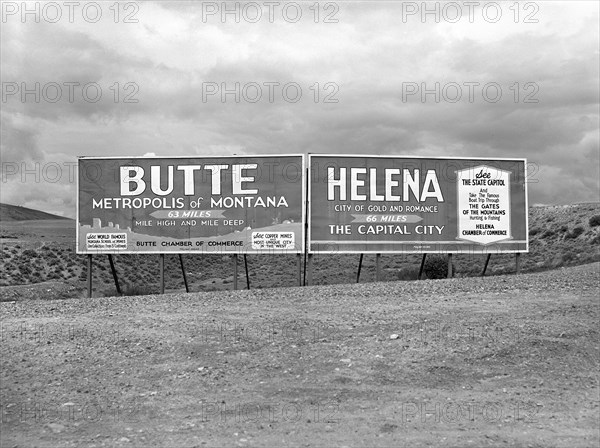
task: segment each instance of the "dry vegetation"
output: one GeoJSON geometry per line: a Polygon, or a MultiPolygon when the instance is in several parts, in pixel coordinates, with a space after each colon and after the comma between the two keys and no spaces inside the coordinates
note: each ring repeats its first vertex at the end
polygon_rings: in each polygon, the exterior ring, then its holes
{"type": "MultiPolygon", "coordinates": [[[[74,222],[69,220],[23,221],[3,221],[0,243],[0,286],[28,285],[46,282],[60,282],[68,284],[69,296],[82,296],[87,274],[85,257],[75,253],[74,240],[74,222]]],[[[533,207],[529,210],[530,252],[522,257],[522,272],[533,272],[600,261],[600,203],[563,206],[533,207]]],[[[188,280],[192,291],[212,291],[232,288],[232,258],[225,255],[184,255],[188,280]]],[[[158,257],[145,255],[121,255],[114,258],[123,292],[128,295],[146,294],[158,291],[158,257]]],[[[265,256],[248,256],[248,264],[252,289],[296,285],[298,274],[295,256],[265,256]]],[[[357,255],[316,255],[314,261],[314,283],[322,285],[355,282],[358,259],[357,255]]],[[[384,255],[382,259],[384,281],[416,279],[421,255],[384,255]]],[[[116,294],[107,256],[96,256],[94,260],[94,274],[95,296],[110,296],[116,294]]],[[[453,259],[456,277],[478,276],[482,269],[485,256],[460,254],[453,259]]],[[[166,288],[171,291],[183,291],[183,281],[177,256],[166,256],[166,288]]],[[[514,255],[493,255],[486,275],[499,275],[514,272],[514,255]]],[[[360,280],[366,282],[375,280],[375,256],[365,256],[360,280]]],[[[244,267],[240,258],[239,274],[240,288],[245,286],[244,267]]],[[[0,294],[3,300],[13,300],[12,295],[0,294]]]]}

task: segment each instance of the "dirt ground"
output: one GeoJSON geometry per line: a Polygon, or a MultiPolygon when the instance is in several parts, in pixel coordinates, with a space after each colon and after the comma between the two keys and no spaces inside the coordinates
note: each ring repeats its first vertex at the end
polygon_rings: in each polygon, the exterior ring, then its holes
{"type": "Polygon", "coordinates": [[[599,263],[537,273],[495,277],[340,285],[132,297],[4,302],[0,306],[2,320],[1,447],[202,447],[206,446],[391,447],[447,446],[592,447],[599,446],[599,263]]]}

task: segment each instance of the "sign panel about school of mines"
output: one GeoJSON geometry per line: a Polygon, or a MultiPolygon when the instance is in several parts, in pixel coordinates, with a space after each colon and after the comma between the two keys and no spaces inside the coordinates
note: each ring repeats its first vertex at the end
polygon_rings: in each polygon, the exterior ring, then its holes
{"type": "Polygon", "coordinates": [[[310,169],[309,182],[309,214],[308,253],[485,253],[528,252],[526,159],[482,159],[402,157],[398,156],[310,155],[308,161],[310,169]]]}
{"type": "Polygon", "coordinates": [[[77,228],[77,252],[86,254],[123,253],[299,253],[304,250],[304,164],[302,155],[279,156],[175,157],[106,158],[79,157],[77,228]]]}

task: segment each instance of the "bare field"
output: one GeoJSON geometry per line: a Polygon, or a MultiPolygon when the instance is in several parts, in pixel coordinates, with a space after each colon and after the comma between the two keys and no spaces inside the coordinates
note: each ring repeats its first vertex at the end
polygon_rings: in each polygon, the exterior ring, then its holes
{"type": "Polygon", "coordinates": [[[599,392],[598,383],[599,339],[599,263],[514,276],[324,286],[156,296],[4,302],[0,306],[2,317],[2,446],[75,447],[329,446],[375,447],[455,446],[598,447],[599,392]]]}

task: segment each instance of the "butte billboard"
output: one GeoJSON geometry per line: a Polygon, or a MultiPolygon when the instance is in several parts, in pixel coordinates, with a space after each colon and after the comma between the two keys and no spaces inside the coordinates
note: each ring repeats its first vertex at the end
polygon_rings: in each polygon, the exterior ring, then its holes
{"type": "Polygon", "coordinates": [[[310,172],[308,193],[309,205],[308,253],[499,253],[528,251],[528,216],[526,170],[526,159],[493,159],[425,158],[393,156],[339,155],[310,155],[308,163],[310,172]]]}
{"type": "Polygon", "coordinates": [[[304,213],[305,209],[304,160],[303,155],[278,156],[178,157],[109,158],[79,157],[77,216],[77,252],[82,254],[127,253],[299,253],[304,250],[304,213]]]}

